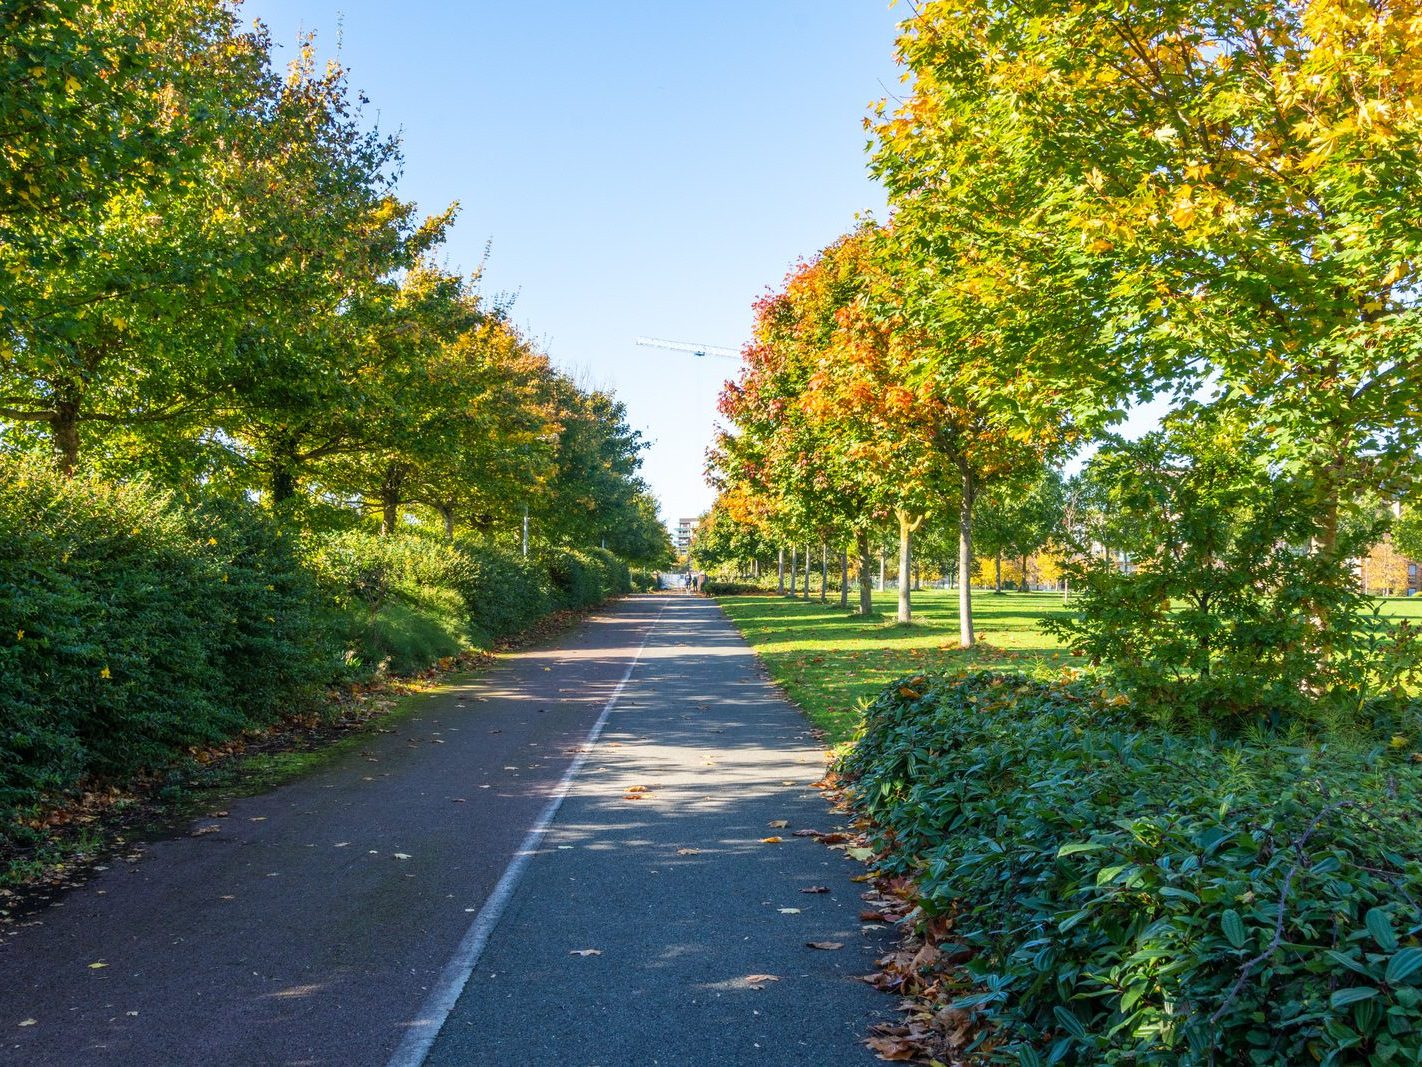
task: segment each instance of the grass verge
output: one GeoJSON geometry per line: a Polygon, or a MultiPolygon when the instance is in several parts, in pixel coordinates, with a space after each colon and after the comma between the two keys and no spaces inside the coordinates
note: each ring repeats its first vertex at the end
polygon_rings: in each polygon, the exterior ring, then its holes
{"type": "Polygon", "coordinates": [[[1050,593],[994,593],[974,591],[974,621],[980,643],[970,651],[960,649],[956,590],[923,590],[914,593],[914,622],[906,627],[895,622],[897,593],[890,591],[873,595],[877,617],[850,616],[833,600],[826,604],[771,595],[726,596],[717,600],[762,659],[774,681],[824,732],[832,745],[847,740],[860,723],[860,701],[873,698],[890,681],[905,674],[987,668],[1016,670],[1039,676],[1051,676],[1074,661],[1069,652],[1038,627],[1041,619],[1062,608],[1061,596],[1050,593]]]}
{"type": "MultiPolygon", "coordinates": [[[[896,622],[897,592],[874,593],[875,618],[847,614],[833,597],[828,604],[768,594],[717,597],[720,604],[763,660],[773,681],[824,731],[830,744],[846,741],[861,722],[860,702],[874,698],[887,683],[906,674],[988,669],[1015,670],[1044,680],[1081,661],[1040,628],[1041,620],[1064,609],[1061,594],[1046,592],[996,594],[982,589],[974,592],[974,621],[979,644],[967,652],[959,648],[959,619],[956,590],[926,589],[913,593],[914,623],[903,627],[896,622]]],[[[1379,611],[1384,617],[1422,621],[1422,597],[1378,599],[1379,611]]]]}

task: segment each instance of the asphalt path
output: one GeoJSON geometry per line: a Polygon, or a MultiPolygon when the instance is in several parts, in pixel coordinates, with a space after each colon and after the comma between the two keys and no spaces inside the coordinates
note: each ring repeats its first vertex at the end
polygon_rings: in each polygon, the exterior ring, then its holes
{"type": "Polygon", "coordinates": [[[868,971],[885,932],[860,930],[856,865],[794,829],[832,829],[833,820],[812,784],[823,772],[823,755],[803,717],[768,686],[753,655],[713,602],[690,595],[626,597],[549,647],[513,654],[471,680],[425,698],[418,711],[356,753],[274,792],[242,801],[110,867],[20,928],[0,932],[0,1064],[535,1064],[824,1065],[874,1063],[858,1038],[893,1006],[854,976],[868,971]]]}

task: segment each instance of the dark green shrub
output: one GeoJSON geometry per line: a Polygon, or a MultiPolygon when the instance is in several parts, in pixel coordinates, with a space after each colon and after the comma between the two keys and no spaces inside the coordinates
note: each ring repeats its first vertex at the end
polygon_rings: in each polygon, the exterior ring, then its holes
{"type": "Polygon", "coordinates": [[[455,543],[466,563],[458,587],[465,604],[471,631],[482,644],[510,636],[529,628],[554,607],[552,589],[546,572],[537,561],[522,557],[518,552],[482,539],[469,537],[460,539],[455,543]]]}
{"type": "Polygon", "coordinates": [[[626,564],[610,552],[599,548],[585,550],[557,549],[549,551],[545,558],[550,580],[559,606],[566,609],[577,610],[593,607],[612,597],[630,592],[630,574],[626,564]]]}
{"type": "Polygon", "coordinates": [[[345,645],[347,662],[359,673],[382,672],[406,673],[427,667],[440,658],[457,654],[470,646],[471,631],[469,615],[461,589],[471,581],[471,565],[465,554],[445,542],[411,532],[382,537],[365,531],[350,530],[309,538],[306,557],[328,594],[343,611],[340,635],[345,645]]]}
{"type": "Polygon", "coordinates": [[[287,538],[255,509],[239,504],[214,505],[195,514],[183,511],[166,495],[141,484],[111,485],[85,476],[66,481],[38,462],[0,458],[0,822],[8,823],[16,808],[75,789],[88,775],[120,776],[165,763],[185,748],[221,741],[236,732],[266,723],[310,700],[321,683],[332,677],[321,605],[287,538]]]}
{"type": "Polygon", "coordinates": [[[558,606],[564,609],[578,609],[592,606],[602,601],[602,577],[597,563],[584,554],[573,550],[560,549],[548,552],[545,561],[558,606]]]}
{"type": "Polygon", "coordinates": [[[595,547],[587,550],[585,554],[598,566],[600,577],[601,594],[600,601],[632,593],[632,581],[631,572],[626,562],[609,550],[595,547]]]}
{"type": "Polygon", "coordinates": [[[637,568],[629,571],[629,592],[645,593],[652,592],[658,589],[658,572],[637,568]]]}
{"type": "Polygon", "coordinates": [[[1223,741],[1141,731],[1127,712],[1079,689],[1047,686],[1013,675],[976,674],[959,680],[907,679],[889,688],[868,708],[864,737],[842,763],[855,802],[876,822],[886,870],[911,875],[929,913],[954,913],[954,930],[975,953],[967,967],[982,991],[957,1003],[984,1012],[1002,1043],[990,1056],[994,1062],[1100,1064],[1402,1064],[1422,1057],[1422,819],[1422,771],[1410,755],[1422,721],[1408,708],[1397,743],[1361,750],[1306,743],[1223,741]]]}
{"type": "Polygon", "coordinates": [[[712,596],[724,596],[769,595],[775,592],[774,588],[752,583],[712,580],[708,580],[703,586],[703,591],[712,596]]]}

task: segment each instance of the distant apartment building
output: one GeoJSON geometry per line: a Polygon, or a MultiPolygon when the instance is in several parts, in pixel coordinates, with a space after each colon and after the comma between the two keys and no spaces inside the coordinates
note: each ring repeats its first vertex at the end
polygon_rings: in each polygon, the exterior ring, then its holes
{"type": "Polygon", "coordinates": [[[674,542],[677,552],[684,555],[689,549],[696,530],[699,526],[700,518],[680,518],[677,523],[674,538],[674,542]]]}

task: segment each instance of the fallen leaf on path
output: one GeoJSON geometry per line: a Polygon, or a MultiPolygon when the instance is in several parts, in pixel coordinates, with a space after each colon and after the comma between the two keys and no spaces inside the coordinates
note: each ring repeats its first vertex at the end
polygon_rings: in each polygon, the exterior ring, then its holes
{"type": "Polygon", "coordinates": [[[623,800],[640,800],[649,798],[650,794],[645,792],[639,793],[635,793],[629,792],[623,796],[623,800]]]}
{"type": "Polygon", "coordinates": [[[744,980],[754,989],[761,989],[766,983],[773,982],[777,982],[780,980],[779,976],[767,974],[755,974],[746,976],[744,980]]]}
{"type": "Polygon", "coordinates": [[[629,794],[650,792],[649,787],[644,785],[637,785],[635,786],[629,787],[625,790],[629,794]]]}
{"type": "Polygon", "coordinates": [[[773,820],[768,823],[770,827],[779,829],[788,827],[790,825],[789,820],[781,819],[773,820]]]}
{"type": "Polygon", "coordinates": [[[769,836],[761,839],[762,843],[781,843],[783,839],[778,836],[769,836]]]}
{"type": "Polygon", "coordinates": [[[837,950],[843,948],[843,943],[830,941],[812,942],[806,942],[806,947],[819,950],[837,950]]]}
{"type": "Polygon", "coordinates": [[[874,850],[866,847],[858,847],[845,849],[847,855],[854,859],[861,861],[866,861],[872,858],[874,854],[874,850]]]}
{"type": "Polygon", "coordinates": [[[109,965],[101,960],[88,965],[88,969],[100,969],[105,968],[109,965]]]}
{"type": "Polygon", "coordinates": [[[195,837],[201,836],[221,831],[221,826],[217,824],[211,824],[195,828],[188,836],[195,837]]]}
{"type": "Polygon", "coordinates": [[[571,950],[569,954],[576,956],[583,957],[598,956],[602,955],[602,951],[595,949],[583,949],[581,950],[571,950]]]}
{"type": "Polygon", "coordinates": [[[37,1019],[33,1018],[28,1018],[17,1023],[19,1027],[28,1027],[37,1025],[37,1019]]]}
{"type": "Polygon", "coordinates": [[[400,860],[408,860],[412,858],[410,854],[394,853],[393,858],[400,860]]]}
{"type": "Polygon", "coordinates": [[[846,843],[854,840],[854,836],[846,832],[836,831],[818,835],[822,844],[831,845],[846,843]]]}
{"type": "Polygon", "coordinates": [[[784,908],[779,908],[778,910],[780,914],[799,914],[802,909],[796,908],[786,907],[784,908]]]}
{"type": "Polygon", "coordinates": [[[810,886],[800,890],[801,893],[808,894],[828,894],[831,890],[827,886],[810,886]]]}
{"type": "Polygon", "coordinates": [[[913,1043],[901,1038],[877,1037],[868,1039],[864,1042],[880,1059],[888,1061],[912,1061],[916,1056],[916,1048],[913,1043]]]}
{"type": "Polygon", "coordinates": [[[676,851],[676,854],[680,856],[695,855],[701,854],[702,850],[695,848],[681,848],[676,851]]]}
{"type": "Polygon", "coordinates": [[[824,836],[821,832],[813,829],[801,829],[793,832],[792,836],[799,837],[820,837],[824,836]]]}

